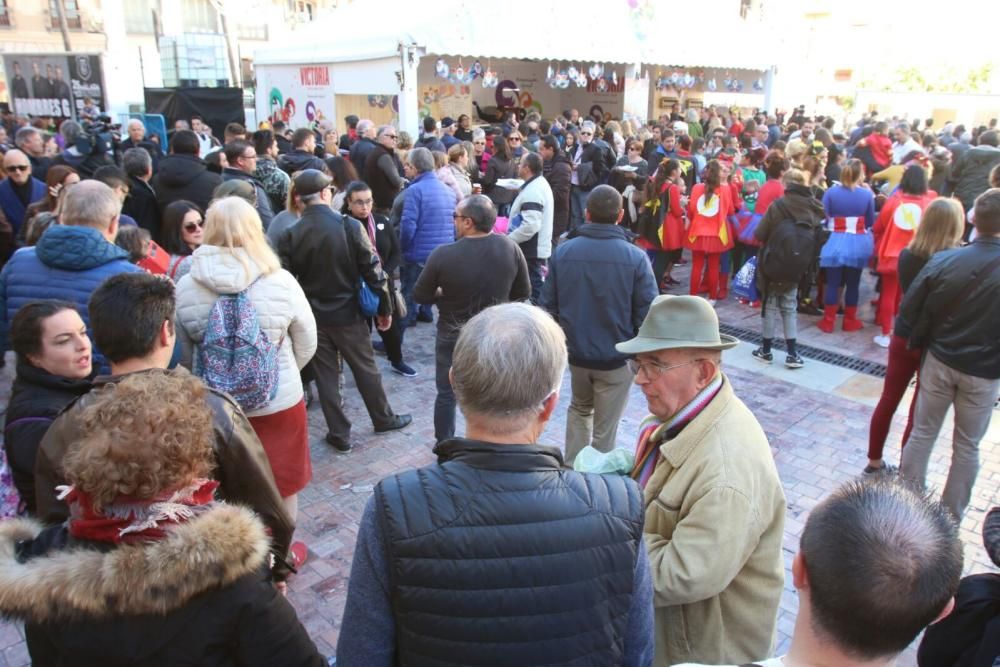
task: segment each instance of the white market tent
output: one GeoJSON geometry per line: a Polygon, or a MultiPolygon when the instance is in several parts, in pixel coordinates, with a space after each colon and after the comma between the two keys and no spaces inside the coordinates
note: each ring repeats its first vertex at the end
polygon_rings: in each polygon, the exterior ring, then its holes
{"type": "Polygon", "coordinates": [[[543,82],[546,66],[604,64],[633,79],[656,76],[666,68],[681,67],[701,71],[714,67],[720,72],[738,71],[740,76],[771,79],[773,60],[763,49],[740,48],[744,44],[768,44],[762,24],[740,20],[731,1],[709,0],[699,14],[716,17],[702,28],[693,30],[690,21],[674,22],[665,2],[654,0],[587,1],[570,4],[517,0],[493,3],[461,1],[446,3],[422,3],[393,0],[358,0],[290,33],[290,44],[257,50],[253,56],[258,75],[258,118],[267,117],[270,82],[267,75],[282,66],[328,66],[333,95],[398,96],[399,126],[412,132],[417,128],[421,104],[419,84],[434,84],[432,65],[440,57],[453,64],[465,57],[467,68],[478,58],[485,67],[489,61],[534,63],[536,86],[547,87],[543,82]]]}

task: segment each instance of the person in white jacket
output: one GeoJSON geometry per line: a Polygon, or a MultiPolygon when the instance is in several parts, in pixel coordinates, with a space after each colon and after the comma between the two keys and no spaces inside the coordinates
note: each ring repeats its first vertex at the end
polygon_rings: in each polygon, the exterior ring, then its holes
{"type": "Polygon", "coordinates": [[[531,303],[535,305],[539,303],[547,262],[552,252],[552,236],[554,212],[554,198],[548,181],[543,177],[543,159],[536,153],[527,153],[521,160],[518,170],[518,176],[525,181],[512,204],[509,216],[508,236],[520,246],[527,262],[531,287],[531,303]]]}
{"type": "MultiPolygon", "coordinates": [[[[248,412],[247,416],[264,447],[273,471],[277,487],[293,520],[297,513],[297,495],[311,478],[307,417],[300,371],[314,355],[317,344],[316,322],[305,294],[293,276],[284,269],[265,238],[258,214],[252,205],[238,197],[227,197],[214,202],[208,210],[203,243],[192,256],[191,271],[177,284],[177,335],[182,347],[181,363],[191,369],[196,347],[202,342],[212,308],[220,295],[246,291],[258,315],[260,326],[273,343],[279,344],[279,377],[276,396],[265,406],[248,412]]],[[[305,545],[293,543],[291,550],[294,561],[301,563],[305,557],[305,545]]]]}

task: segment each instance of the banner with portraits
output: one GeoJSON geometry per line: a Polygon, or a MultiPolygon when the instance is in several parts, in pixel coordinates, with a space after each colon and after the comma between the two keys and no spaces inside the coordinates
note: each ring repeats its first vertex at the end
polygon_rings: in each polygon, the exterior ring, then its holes
{"type": "Polygon", "coordinates": [[[35,117],[49,116],[58,121],[68,119],[81,120],[85,117],[106,113],[107,107],[101,57],[93,54],[17,54],[4,54],[3,60],[11,106],[15,114],[35,117]]]}

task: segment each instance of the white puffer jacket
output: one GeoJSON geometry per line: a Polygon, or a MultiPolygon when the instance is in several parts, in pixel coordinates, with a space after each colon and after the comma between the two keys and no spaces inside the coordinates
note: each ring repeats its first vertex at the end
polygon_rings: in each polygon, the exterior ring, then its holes
{"type": "Polygon", "coordinates": [[[260,326],[275,344],[284,336],[279,354],[279,384],[276,396],[267,406],[248,413],[248,417],[268,415],[293,407],[304,397],[299,371],[314,355],[317,344],[316,323],[310,306],[300,286],[291,274],[283,269],[262,277],[258,266],[247,258],[251,271],[249,276],[238,258],[220,247],[203,245],[195,251],[190,272],[177,283],[177,334],[182,346],[182,364],[190,370],[195,346],[202,341],[212,307],[220,294],[233,294],[243,290],[260,278],[248,291],[258,315],[260,326]]]}

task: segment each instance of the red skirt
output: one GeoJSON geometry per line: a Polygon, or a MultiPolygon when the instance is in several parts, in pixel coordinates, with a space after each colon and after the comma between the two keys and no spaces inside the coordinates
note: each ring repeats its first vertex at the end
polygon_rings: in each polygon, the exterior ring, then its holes
{"type": "Polygon", "coordinates": [[[664,219],[662,234],[662,246],[664,250],[677,250],[682,248],[684,244],[684,237],[685,233],[684,222],[682,218],[667,214],[664,219]]]}
{"type": "Polygon", "coordinates": [[[306,486],[311,478],[311,466],[307,415],[304,399],[292,407],[272,414],[248,418],[262,444],[272,469],[278,491],[282,498],[296,494],[306,486]]]}
{"type": "Polygon", "coordinates": [[[695,252],[702,252],[712,254],[720,254],[729,250],[733,247],[731,240],[728,244],[724,243],[718,236],[698,236],[693,239],[685,235],[684,242],[685,248],[695,252]]]}

